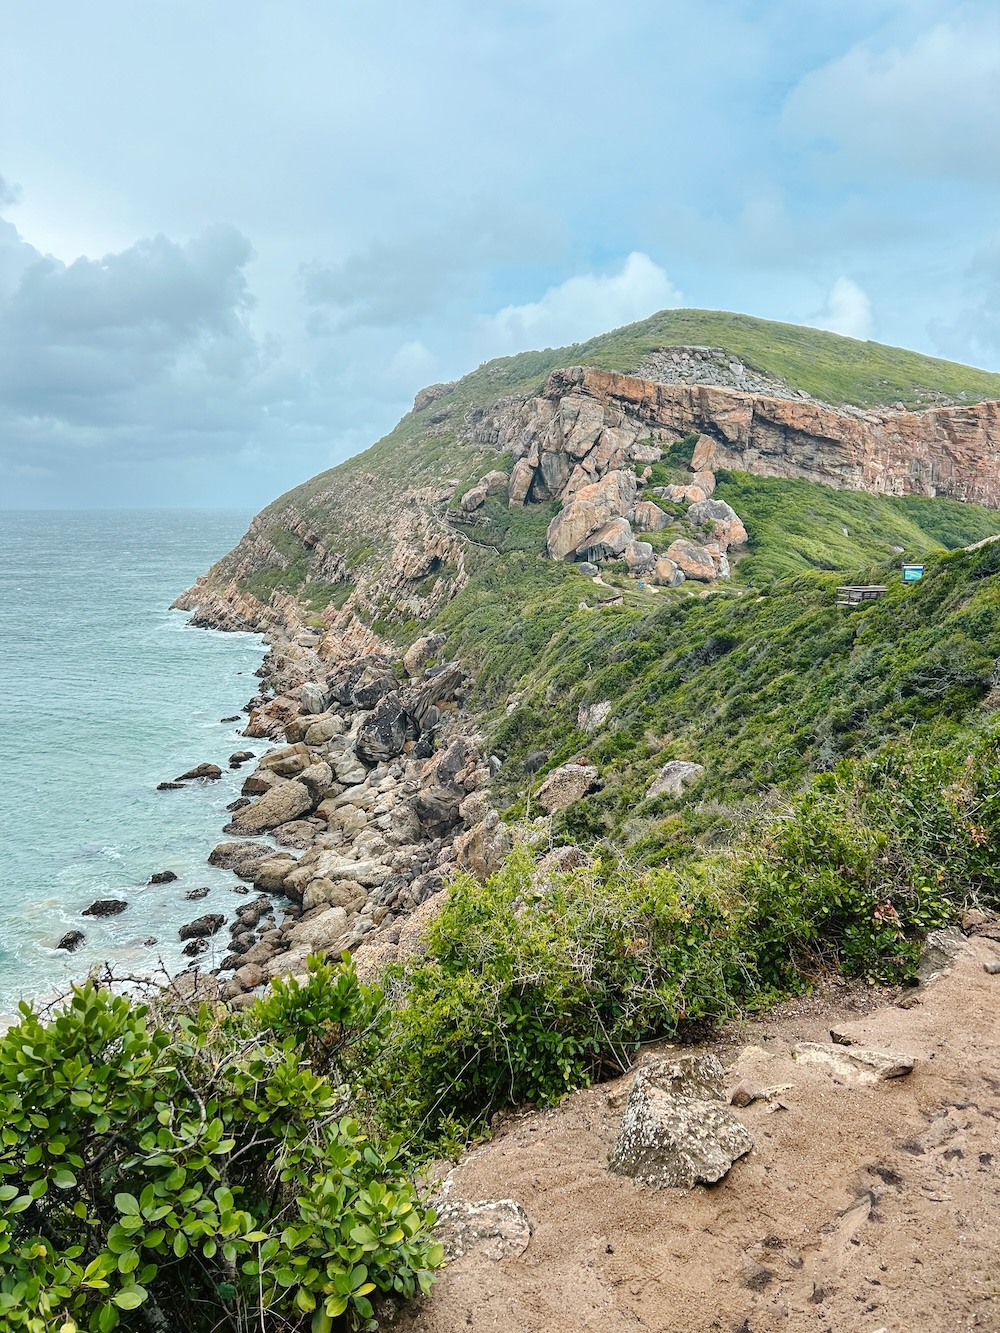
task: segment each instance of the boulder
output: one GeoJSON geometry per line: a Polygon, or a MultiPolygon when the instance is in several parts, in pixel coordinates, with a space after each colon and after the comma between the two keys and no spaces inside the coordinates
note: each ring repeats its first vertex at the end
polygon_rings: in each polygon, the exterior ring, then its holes
{"type": "Polygon", "coordinates": [[[517,1258],[525,1252],[531,1239],[530,1223],[522,1206],[512,1199],[470,1202],[462,1200],[448,1199],[437,1206],[438,1216],[434,1235],[444,1247],[448,1261],[453,1262],[472,1252],[480,1258],[493,1261],[517,1258]]]}
{"type": "Polygon", "coordinates": [[[209,854],[208,863],[219,868],[231,870],[240,878],[248,881],[255,879],[258,865],[263,861],[275,855],[273,850],[268,844],[245,841],[232,841],[219,844],[209,854]]]}
{"type": "Polygon", "coordinates": [[[230,827],[234,832],[251,834],[260,833],[292,820],[312,810],[316,802],[313,793],[302,782],[291,780],[282,783],[266,792],[252,805],[236,812],[230,827]]]}
{"type": "Polygon", "coordinates": [[[316,803],[322,800],[333,783],[333,771],[328,763],[321,761],[310,765],[299,774],[297,781],[307,788],[316,803]]]}
{"type": "Polygon", "coordinates": [[[645,542],[633,541],[625,548],[624,555],[625,562],[630,572],[636,574],[642,574],[653,571],[654,566],[654,553],[652,545],[645,542]]]}
{"type": "Polygon", "coordinates": [[[635,506],[632,522],[634,529],[640,531],[660,531],[669,526],[671,519],[660,507],[651,501],[639,501],[635,506]]]}
{"type": "Polygon", "coordinates": [[[479,482],[464,493],[459,503],[459,507],[462,512],[469,513],[473,512],[481,507],[487,498],[488,490],[484,482],[479,482]]]}
{"type": "Polygon", "coordinates": [[[157,885],[169,883],[176,881],[178,877],[176,873],[169,870],[156,872],[149,877],[148,885],[157,885]]]}
{"type": "Polygon", "coordinates": [[[317,832],[316,826],[308,820],[294,820],[278,826],[272,832],[272,837],[280,846],[297,850],[302,850],[310,847],[317,832]]]}
{"type": "Polygon", "coordinates": [[[457,837],[454,842],[455,859],[459,869],[466,871],[482,882],[500,870],[512,846],[511,834],[495,810],[491,810],[481,822],[457,837]]]}
{"type": "Polygon", "coordinates": [[[300,687],[299,694],[299,700],[303,713],[312,715],[324,713],[328,706],[330,697],[327,687],[323,684],[316,682],[307,682],[300,687]]]}
{"type": "Polygon", "coordinates": [[[705,501],[706,497],[705,493],[698,485],[690,484],[684,487],[684,491],[682,499],[690,505],[698,504],[705,501]]]}
{"type": "Polygon", "coordinates": [[[706,499],[699,503],[692,504],[687,513],[687,521],[699,526],[710,525],[715,539],[724,550],[731,546],[742,546],[748,541],[748,534],[742,521],[730,505],[724,501],[712,499],[706,499]]]}
{"type": "Polygon", "coordinates": [[[651,581],[655,586],[676,587],[685,582],[685,575],[673,560],[666,556],[661,556],[654,561],[651,577],[651,581]]]}
{"type": "Polygon", "coordinates": [[[580,561],[577,565],[577,569],[579,573],[591,579],[599,573],[599,567],[594,563],[590,561],[580,561]]]}
{"type": "Polygon", "coordinates": [[[288,875],[297,868],[298,863],[296,859],[287,854],[272,854],[256,863],[253,879],[254,887],[268,892],[280,892],[288,875]]]}
{"type": "Polygon", "coordinates": [[[335,737],[341,735],[345,730],[345,723],[339,715],[327,712],[319,715],[312,720],[304,733],[303,740],[308,746],[313,747],[324,745],[335,737]]]}
{"type": "Polygon", "coordinates": [[[534,468],[524,459],[520,459],[514,465],[508,484],[508,490],[509,504],[511,508],[521,508],[526,503],[534,478],[534,468]]]}
{"type": "Polygon", "coordinates": [[[823,1065],[834,1075],[851,1083],[868,1084],[909,1075],[913,1070],[916,1061],[912,1056],[877,1051],[854,1046],[846,1047],[836,1043],[800,1042],[793,1047],[793,1056],[798,1062],[823,1065]]]}
{"type": "Polygon", "coordinates": [[[358,732],[355,744],[356,755],[364,763],[371,766],[390,761],[402,753],[411,726],[410,719],[402,704],[399,692],[395,691],[383,697],[364,722],[358,732]]]}
{"type": "Polygon", "coordinates": [[[715,564],[709,552],[703,547],[686,539],[677,539],[668,548],[666,554],[687,578],[705,582],[713,582],[717,577],[715,564]]]}
{"type": "Polygon", "coordinates": [[[403,656],[403,663],[406,670],[411,677],[416,676],[426,665],[429,659],[436,654],[445,642],[445,634],[436,634],[429,636],[423,636],[415,640],[403,656]]]}
{"type": "Polygon", "coordinates": [[[480,481],[479,485],[485,485],[488,496],[506,494],[508,486],[508,474],[502,470],[496,469],[487,473],[480,481]]]}
{"type": "Polygon", "coordinates": [[[258,760],[259,768],[281,777],[295,777],[313,762],[313,757],[308,745],[301,741],[296,743],[267,751],[258,760]]]}
{"type": "Polygon", "coordinates": [[[646,794],[647,800],[666,794],[678,797],[682,795],[685,788],[698,780],[704,772],[704,767],[696,763],[680,760],[670,760],[662,766],[646,794]]]}
{"type": "Polygon", "coordinates": [[[917,973],[920,983],[925,986],[930,984],[939,978],[943,972],[953,966],[958,957],[970,951],[963,932],[954,926],[929,932],[924,943],[918,962],[917,973]]]}
{"type": "Polygon", "coordinates": [[[363,782],[367,776],[367,768],[355,752],[353,741],[337,752],[331,752],[329,758],[338,782],[347,787],[355,786],[363,782]]]}
{"type": "Polygon", "coordinates": [[[70,952],[74,952],[85,940],[85,933],[79,930],[72,930],[65,933],[60,939],[55,947],[70,952]]]}
{"type": "Polygon", "coordinates": [[[184,785],[183,783],[176,781],[162,781],[156,785],[156,791],[176,790],[183,789],[184,785]]]}
{"type": "Polygon", "coordinates": [[[701,1054],[662,1059],[639,1068],[633,1078],[619,1135],[609,1162],[612,1171],[651,1186],[690,1188],[699,1183],[710,1184],[722,1179],[735,1161],[753,1148],[752,1135],[726,1103],[722,1067],[715,1055],[701,1054]]]}
{"type": "Polygon", "coordinates": [[[608,473],[597,482],[584,486],[577,491],[574,497],[552,520],[547,531],[547,546],[550,557],[559,560],[568,558],[586,544],[586,538],[599,529],[613,517],[624,517],[633,509],[637,490],[637,479],[632,471],[615,470],[608,473]]]}
{"type": "Polygon", "coordinates": [[[602,727],[612,711],[612,703],[606,700],[588,704],[581,704],[578,709],[576,723],[578,729],[590,733],[602,727]]]}
{"type": "Polygon", "coordinates": [[[716,441],[710,437],[702,434],[698,438],[693,450],[690,465],[693,471],[697,473],[711,469],[718,447],[716,441]]]}
{"type": "Polygon", "coordinates": [[[613,560],[622,556],[634,540],[630,523],[624,518],[617,517],[610,520],[585,538],[581,546],[574,554],[586,556],[588,565],[600,560],[613,560]]]}
{"type": "Polygon", "coordinates": [[[178,776],[174,781],[181,782],[198,779],[214,780],[222,777],[222,770],[218,765],[210,763],[202,763],[178,776]]]}
{"type": "Polygon", "coordinates": [[[557,768],[548,774],[537,794],[538,803],[550,814],[568,805],[586,795],[598,781],[599,773],[597,768],[588,764],[568,763],[557,768]]]}
{"type": "Polygon", "coordinates": [[[117,915],[125,911],[128,905],[127,901],[114,899],[96,900],[83,910],[82,915],[98,918],[103,918],[117,915]]]}
{"type": "Polygon", "coordinates": [[[233,981],[239,986],[242,991],[250,991],[261,985],[264,980],[264,974],[259,965],[252,963],[245,963],[234,972],[233,981]]]}
{"type": "Polygon", "coordinates": [[[187,891],[184,896],[186,901],[197,901],[207,897],[210,892],[209,886],[204,886],[187,891]]]}
{"type": "Polygon", "coordinates": [[[539,865],[542,870],[552,872],[565,872],[581,868],[591,864],[591,859],[587,853],[577,846],[570,845],[553,849],[542,857],[539,865]]]}
{"type": "Polygon", "coordinates": [[[295,925],[286,937],[292,949],[309,951],[334,948],[347,932],[348,923],[347,912],[343,906],[335,906],[321,912],[314,916],[295,925]]]}
{"type": "Polygon", "coordinates": [[[180,927],[177,934],[181,940],[188,940],[202,938],[213,935],[221,928],[225,921],[224,915],[220,913],[206,913],[200,917],[180,927]]]}
{"type": "Polygon", "coordinates": [[[716,478],[714,472],[704,469],[696,472],[693,477],[691,484],[700,488],[707,499],[714,493],[716,486],[716,478]]]}
{"type": "Polygon", "coordinates": [[[244,749],[236,751],[229,756],[228,764],[231,769],[237,768],[254,758],[254,751],[244,749]]]}

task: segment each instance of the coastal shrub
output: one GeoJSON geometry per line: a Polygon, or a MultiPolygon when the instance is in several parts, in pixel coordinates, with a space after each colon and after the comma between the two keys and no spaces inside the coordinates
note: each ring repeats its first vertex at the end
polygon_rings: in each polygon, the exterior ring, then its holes
{"type": "Polygon", "coordinates": [[[378,1005],[378,997],[359,985],[349,964],[334,966],[315,959],[305,986],[278,986],[252,1017],[208,1008],[151,1008],[86,983],[47,1022],[23,1003],[20,1021],[0,1040],[0,1201],[0,1327],[34,1333],[150,1328],[160,1331],[263,1327],[326,1333],[335,1326],[366,1327],[373,1318],[369,1295],[375,1289],[409,1296],[427,1287],[444,1254],[429,1236],[435,1214],[422,1206],[393,1143],[373,1140],[348,1113],[348,1094],[333,1077],[336,1053],[378,1005]]]}

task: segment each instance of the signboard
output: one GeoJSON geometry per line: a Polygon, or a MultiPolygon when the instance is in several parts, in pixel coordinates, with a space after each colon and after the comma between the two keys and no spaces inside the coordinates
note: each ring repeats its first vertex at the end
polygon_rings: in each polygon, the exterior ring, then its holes
{"type": "Polygon", "coordinates": [[[904,564],[902,567],[902,578],[904,583],[910,583],[918,581],[922,579],[924,572],[924,566],[921,564],[904,564]]]}

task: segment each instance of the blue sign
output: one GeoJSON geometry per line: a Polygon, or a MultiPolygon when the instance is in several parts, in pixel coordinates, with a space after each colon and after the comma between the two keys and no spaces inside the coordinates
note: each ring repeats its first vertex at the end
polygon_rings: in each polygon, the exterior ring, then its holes
{"type": "Polygon", "coordinates": [[[918,581],[922,579],[924,572],[924,566],[921,564],[904,564],[902,567],[902,578],[904,583],[910,583],[918,581]]]}

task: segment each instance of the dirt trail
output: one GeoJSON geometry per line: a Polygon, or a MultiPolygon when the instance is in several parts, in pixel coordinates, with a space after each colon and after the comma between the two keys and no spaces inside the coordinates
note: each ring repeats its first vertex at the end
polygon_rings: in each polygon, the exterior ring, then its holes
{"type": "Polygon", "coordinates": [[[571,1096],[557,1109],[516,1118],[453,1171],[450,1195],[471,1200],[513,1198],[524,1206],[534,1231],[522,1257],[494,1262],[472,1252],[449,1268],[427,1301],[398,1316],[396,1327],[411,1333],[582,1333],[632,1333],[642,1329],[673,1333],[955,1333],[965,1329],[1000,1331],[1000,976],[984,974],[982,962],[1000,956],[1000,943],[973,938],[955,966],[923,993],[922,1002],[906,1010],[876,997],[876,1010],[861,1014],[873,994],[841,991],[779,1010],[766,1020],[729,1032],[717,1049],[723,1061],[765,1085],[794,1085],[780,1095],[786,1109],[762,1100],[739,1112],[755,1138],[755,1149],[716,1187],[655,1193],[609,1173],[605,1165],[623,1114],[610,1084],[571,1096]],[[796,1040],[828,1040],[832,1022],[863,1045],[915,1055],[917,1067],[909,1077],[861,1087],[842,1084],[820,1067],[796,1063],[789,1053],[796,1040]],[[749,1043],[759,1050],[736,1057],[749,1043]]]}

